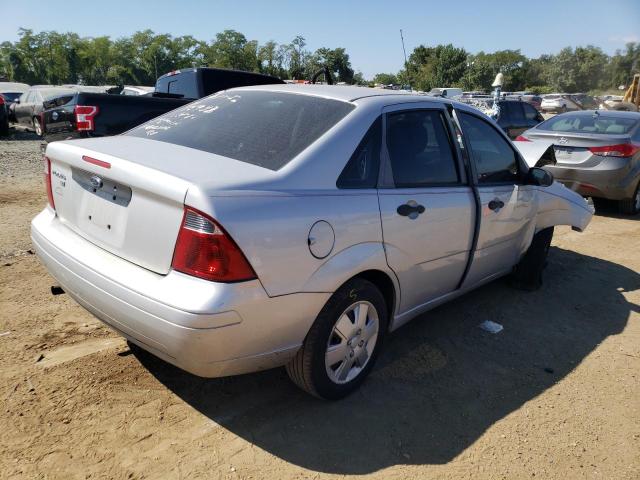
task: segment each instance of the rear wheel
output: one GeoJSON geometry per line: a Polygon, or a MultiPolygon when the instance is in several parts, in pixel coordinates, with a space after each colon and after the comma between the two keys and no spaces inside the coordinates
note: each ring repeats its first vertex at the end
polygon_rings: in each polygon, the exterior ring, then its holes
{"type": "Polygon", "coordinates": [[[640,211],[640,183],[639,183],[632,198],[619,201],[618,206],[621,213],[631,215],[637,215],[640,211]]]}
{"type": "Polygon", "coordinates": [[[605,213],[614,211],[615,213],[616,202],[608,199],[592,197],[594,207],[597,213],[605,213]]]}
{"type": "Polygon", "coordinates": [[[286,368],[291,379],[302,389],[315,396],[330,400],[342,398],[356,389],[372,369],[381,347],[388,323],[387,307],[383,296],[376,286],[368,281],[356,278],[348,282],[331,297],[316,319],[299,351],[286,368]]]}
{"type": "Polygon", "coordinates": [[[37,136],[42,136],[42,129],[41,124],[39,118],[35,117],[33,119],[33,128],[37,136]]]}
{"type": "Polygon", "coordinates": [[[554,227],[549,227],[535,234],[528,250],[514,269],[512,276],[512,284],[517,288],[528,290],[537,290],[542,284],[542,274],[545,267],[547,257],[554,231],[554,227]]]}

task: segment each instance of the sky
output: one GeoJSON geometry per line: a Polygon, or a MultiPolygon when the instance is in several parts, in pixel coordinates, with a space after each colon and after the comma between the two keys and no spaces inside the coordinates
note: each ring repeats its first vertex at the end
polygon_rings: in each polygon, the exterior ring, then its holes
{"type": "MultiPolygon", "coordinates": [[[[261,43],[271,40],[288,44],[297,34],[305,37],[308,49],[345,47],[353,67],[368,79],[381,72],[397,72],[403,66],[403,54],[399,31],[403,30],[407,55],[418,45],[452,44],[473,53],[503,49],[519,49],[528,57],[536,57],[544,53],[556,53],[565,46],[596,45],[611,55],[630,41],[640,42],[640,0],[532,0],[525,2],[498,0],[421,1],[405,0],[395,2],[375,0],[364,1],[334,0],[312,1],[209,0],[145,0],[61,1],[12,0],[0,24],[0,42],[18,40],[18,28],[75,32],[82,36],[109,36],[116,38],[149,28],[158,33],[169,33],[175,36],[190,34],[198,39],[211,41],[217,32],[232,28],[261,43]]],[[[0,5],[10,1],[0,0],[0,5]]]]}

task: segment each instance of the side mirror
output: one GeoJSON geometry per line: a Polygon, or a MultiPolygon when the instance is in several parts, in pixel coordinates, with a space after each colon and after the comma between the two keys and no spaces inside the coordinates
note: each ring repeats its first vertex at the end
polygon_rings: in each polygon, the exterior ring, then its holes
{"type": "Polygon", "coordinates": [[[20,103],[20,99],[18,98],[17,98],[12,102],[18,104],[20,103]]]}
{"type": "Polygon", "coordinates": [[[542,168],[537,167],[533,167],[529,169],[527,175],[527,179],[526,183],[531,185],[546,187],[553,185],[554,179],[552,173],[542,168]]]}

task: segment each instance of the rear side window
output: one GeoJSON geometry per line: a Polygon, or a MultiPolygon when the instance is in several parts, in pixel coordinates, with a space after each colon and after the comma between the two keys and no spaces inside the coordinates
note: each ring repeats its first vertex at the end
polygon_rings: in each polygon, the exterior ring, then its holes
{"type": "Polygon", "coordinates": [[[563,114],[547,120],[536,127],[537,129],[545,131],[553,131],[571,133],[571,132],[582,133],[609,134],[629,134],[638,123],[638,118],[634,118],[602,114],[588,114],[580,113],[578,114],[563,114]]]}
{"type": "Polygon", "coordinates": [[[507,110],[509,123],[513,123],[517,124],[523,121],[524,117],[522,109],[522,106],[520,102],[511,101],[501,102],[501,108],[507,110]]]}
{"type": "Polygon", "coordinates": [[[348,114],[355,106],[350,103],[306,95],[264,91],[246,91],[238,90],[219,94],[190,103],[131,130],[126,135],[151,139],[183,146],[227,157],[273,170],[280,169],[348,114]]]}
{"type": "Polygon", "coordinates": [[[468,141],[477,169],[479,183],[517,183],[519,178],[517,158],[514,150],[504,138],[487,122],[475,116],[460,112],[459,116],[464,134],[468,141]]]}
{"type": "Polygon", "coordinates": [[[375,188],[377,184],[380,160],[380,156],[382,133],[382,121],[379,117],[372,125],[352,156],[337,181],[337,187],[345,189],[368,188],[375,188]]]}
{"type": "Polygon", "coordinates": [[[451,142],[441,112],[430,110],[412,110],[389,114],[387,120],[386,143],[390,158],[392,172],[395,186],[401,188],[454,184],[459,183],[459,178],[451,142]]]}
{"type": "Polygon", "coordinates": [[[524,110],[525,117],[527,120],[534,121],[538,121],[540,117],[538,111],[532,106],[526,103],[523,103],[522,106],[524,110]]]}

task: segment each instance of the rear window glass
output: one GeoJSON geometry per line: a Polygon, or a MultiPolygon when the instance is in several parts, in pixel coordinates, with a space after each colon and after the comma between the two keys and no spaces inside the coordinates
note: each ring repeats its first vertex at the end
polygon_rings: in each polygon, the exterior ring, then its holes
{"type": "Polygon", "coordinates": [[[200,96],[198,89],[197,75],[195,70],[189,70],[185,71],[180,71],[174,74],[165,76],[157,80],[156,87],[156,92],[165,93],[180,95],[185,98],[199,98],[200,96]]]}
{"type": "Polygon", "coordinates": [[[280,169],[337,123],[355,107],[350,103],[305,95],[258,91],[230,91],[193,102],[150,121],[128,132],[127,135],[151,139],[197,149],[274,170],[280,169]]]}
{"type": "Polygon", "coordinates": [[[638,123],[638,119],[609,116],[601,114],[597,115],[571,114],[564,114],[552,118],[540,124],[536,128],[539,130],[548,131],[585,133],[606,134],[628,134],[638,123]]]}

